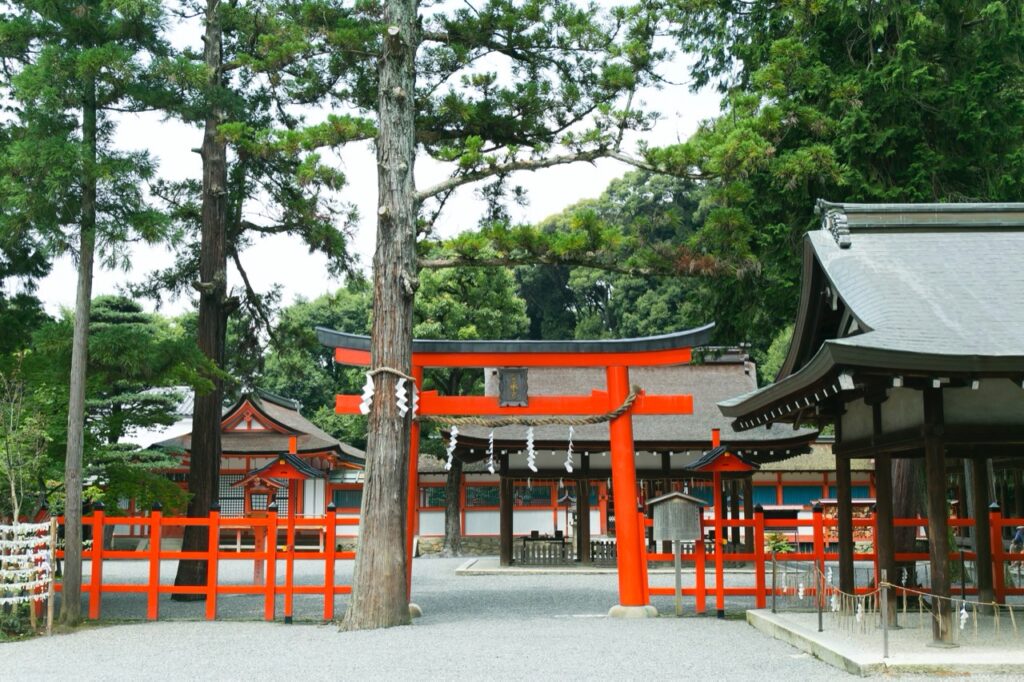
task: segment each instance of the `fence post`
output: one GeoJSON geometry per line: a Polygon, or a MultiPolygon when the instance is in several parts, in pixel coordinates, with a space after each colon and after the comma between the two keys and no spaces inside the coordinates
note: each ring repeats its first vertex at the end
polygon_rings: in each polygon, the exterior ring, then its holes
{"type": "Polygon", "coordinates": [[[818,632],[823,632],[823,613],[825,593],[825,576],[819,573],[816,576],[815,598],[817,610],[818,632]]]}
{"type": "Polygon", "coordinates": [[[284,607],[284,624],[291,624],[293,619],[294,578],[295,562],[295,515],[294,510],[295,498],[290,495],[289,504],[289,511],[286,524],[285,584],[284,607]]]}
{"type": "Polygon", "coordinates": [[[887,569],[883,568],[880,571],[881,583],[880,581],[881,591],[881,619],[883,634],[883,658],[888,658],[889,650],[889,641],[888,602],[888,580],[887,569]]]}
{"type": "Polygon", "coordinates": [[[650,604],[650,588],[648,572],[647,524],[647,518],[644,513],[642,506],[638,507],[637,517],[639,526],[640,548],[640,573],[643,603],[650,604]]]}
{"type": "Polygon", "coordinates": [[[826,568],[825,563],[826,561],[823,514],[823,508],[820,502],[816,502],[812,509],[813,552],[815,565],[819,573],[824,577],[826,568]]]}
{"type": "Polygon", "coordinates": [[[774,546],[771,552],[772,572],[771,608],[773,614],[777,613],[776,604],[777,571],[776,556],[776,550],[774,546]]]}
{"type": "Polygon", "coordinates": [[[333,621],[335,594],[334,590],[337,539],[336,528],[337,514],[335,502],[331,501],[327,506],[325,522],[326,524],[324,546],[325,561],[324,600],[324,621],[333,621]]]}
{"type": "Polygon", "coordinates": [[[206,611],[205,616],[207,620],[215,620],[217,611],[217,603],[219,555],[220,517],[220,504],[216,499],[211,506],[208,521],[207,580],[206,611]]]}
{"type": "Polygon", "coordinates": [[[90,580],[89,619],[94,620],[100,618],[101,608],[103,538],[104,534],[104,506],[102,502],[96,502],[93,506],[92,527],[91,576],[90,580]]]}
{"type": "Polygon", "coordinates": [[[266,540],[267,544],[266,559],[267,565],[265,573],[265,599],[264,618],[268,621],[275,620],[276,596],[276,571],[277,549],[277,508],[276,501],[268,505],[267,522],[267,531],[266,540]]]}
{"type": "Polygon", "coordinates": [[[159,611],[160,563],[160,557],[162,510],[162,505],[157,501],[151,505],[149,532],[150,543],[149,548],[149,570],[147,596],[147,619],[152,620],[158,619],[159,611]]]}
{"type": "Polygon", "coordinates": [[[1002,536],[1002,515],[998,503],[994,502],[989,506],[991,547],[993,570],[993,589],[995,601],[1000,604],[1005,603],[1005,554],[1002,536]]]}
{"type": "Polygon", "coordinates": [[[755,607],[762,610],[766,606],[765,579],[766,568],[765,564],[764,539],[765,534],[763,505],[756,505],[754,509],[754,537],[755,567],[755,607]]]}
{"type": "Polygon", "coordinates": [[[695,609],[698,614],[703,614],[706,609],[706,549],[703,534],[694,544],[695,562],[695,609]]]}

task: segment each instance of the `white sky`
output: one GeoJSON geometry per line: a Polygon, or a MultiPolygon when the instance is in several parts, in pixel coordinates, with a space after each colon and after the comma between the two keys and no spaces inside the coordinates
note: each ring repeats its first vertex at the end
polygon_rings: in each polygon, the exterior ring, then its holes
{"type": "MultiPolygon", "coordinates": [[[[298,297],[312,298],[336,290],[340,282],[327,276],[324,256],[310,253],[300,240],[285,235],[260,239],[241,256],[254,288],[263,292],[277,282],[284,286],[283,304],[290,304],[298,297]]],[[[584,198],[597,197],[611,181],[631,169],[618,161],[605,160],[592,164],[576,164],[514,175],[511,180],[528,191],[529,205],[511,208],[514,220],[536,222],[584,198]]],[[[201,131],[175,121],[162,121],[159,116],[148,114],[126,118],[118,130],[118,146],[125,149],[147,149],[159,162],[161,176],[174,179],[201,176],[200,157],[189,150],[201,144],[201,131]]],[[[719,98],[714,92],[690,93],[685,84],[641,93],[639,99],[663,117],[641,138],[654,147],[687,139],[701,121],[717,115],[719,98]]],[[[369,142],[345,148],[340,160],[349,182],[341,197],[358,205],[360,217],[351,245],[364,271],[368,271],[374,247],[377,190],[375,159],[369,142]]],[[[129,272],[95,269],[93,296],[117,292],[119,284],[143,279],[147,273],[170,264],[174,258],[165,247],[138,247],[133,250],[129,272]]],[[[75,266],[68,257],[55,262],[52,273],[40,283],[37,293],[51,314],[74,305],[76,278],[75,266]]],[[[442,238],[476,226],[483,205],[474,197],[475,186],[462,187],[449,202],[435,227],[442,238]]],[[[417,162],[417,182],[421,188],[446,178],[446,167],[421,157],[417,162]]],[[[685,57],[679,57],[662,72],[672,81],[686,80],[685,57]]],[[[162,301],[162,313],[176,314],[192,307],[191,300],[162,301]]],[[[632,151],[641,137],[634,135],[623,144],[624,151],[632,151]]],[[[229,263],[230,285],[239,285],[240,279],[229,263]]]]}

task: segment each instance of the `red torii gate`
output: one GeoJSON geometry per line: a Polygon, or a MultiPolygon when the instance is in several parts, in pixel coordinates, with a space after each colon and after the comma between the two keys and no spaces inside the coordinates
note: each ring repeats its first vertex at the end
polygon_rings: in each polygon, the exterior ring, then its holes
{"type": "MultiPolygon", "coordinates": [[[[620,407],[630,394],[629,367],[678,365],[690,362],[692,347],[708,343],[713,323],[699,328],[665,335],[632,339],[589,341],[460,341],[414,340],[411,373],[419,392],[425,368],[457,368],[604,367],[608,389],[581,396],[530,396],[528,405],[519,407],[502,406],[496,396],[440,396],[434,391],[421,391],[416,416],[577,416],[606,414],[620,407]]],[[[692,395],[647,395],[641,390],[630,408],[609,422],[613,499],[616,515],[616,536],[619,590],[619,606],[612,609],[612,615],[639,616],[651,615],[641,518],[637,506],[635,457],[631,415],[692,415],[692,395]]],[[[334,348],[335,362],[353,366],[371,366],[370,338],[317,327],[318,338],[323,345],[334,348]]],[[[419,423],[412,420],[408,477],[406,541],[408,581],[411,589],[412,544],[417,522],[419,423]]],[[[361,395],[337,395],[335,409],[338,414],[360,414],[361,395]]]]}

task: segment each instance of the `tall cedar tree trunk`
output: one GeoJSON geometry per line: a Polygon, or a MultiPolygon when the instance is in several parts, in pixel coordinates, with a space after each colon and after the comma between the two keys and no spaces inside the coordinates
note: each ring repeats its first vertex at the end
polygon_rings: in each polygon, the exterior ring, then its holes
{"type": "MultiPolygon", "coordinates": [[[[208,83],[209,111],[205,122],[203,142],[200,152],[203,165],[202,211],[198,326],[198,344],[201,351],[219,367],[223,366],[227,311],[226,243],[227,185],[226,142],[217,130],[222,121],[222,110],[214,102],[221,86],[222,32],[218,10],[220,0],[208,0],[205,20],[204,59],[211,75],[208,83]]],[[[196,393],[194,403],[193,433],[188,485],[191,496],[188,509],[188,517],[207,517],[218,494],[221,445],[220,429],[223,383],[219,377],[213,377],[214,389],[204,394],[196,393]]],[[[179,561],[175,585],[202,585],[206,583],[207,565],[205,561],[179,561]]],[[[185,529],[182,551],[204,551],[208,546],[208,529],[190,525],[185,529]]],[[[204,595],[174,595],[175,599],[183,601],[202,600],[204,595]]]]}
{"type": "MultiPolygon", "coordinates": [[[[377,154],[379,191],[377,240],[373,266],[374,288],[371,358],[373,367],[391,367],[409,374],[411,367],[413,298],[416,284],[415,237],[416,202],[413,170],[415,157],[414,134],[414,60],[418,39],[417,0],[387,0],[384,5],[382,53],[378,65],[379,80],[377,154]]],[[[405,522],[410,416],[400,416],[393,397],[397,377],[387,372],[375,374],[375,398],[369,416],[365,479],[351,601],[341,626],[349,630],[380,628],[410,623],[406,581],[405,522]]]]}
{"type": "MultiPolygon", "coordinates": [[[[893,518],[911,518],[923,512],[923,501],[921,497],[921,487],[919,483],[923,475],[923,460],[919,458],[901,458],[892,458],[893,510],[893,518]]],[[[894,553],[906,553],[915,551],[917,527],[895,527],[893,531],[894,553]]],[[[907,587],[918,586],[914,562],[895,563],[897,574],[888,579],[899,585],[902,578],[902,570],[907,570],[907,587]]]]}
{"type": "Polygon", "coordinates": [[[73,625],[81,622],[82,548],[82,469],[84,442],[85,391],[88,356],[88,339],[95,244],[97,183],[96,174],[97,148],[97,111],[95,78],[87,76],[83,96],[82,137],[82,171],[79,266],[73,333],[65,471],[65,555],[60,619],[64,624],[73,625]]]}
{"type": "Polygon", "coordinates": [[[462,552],[461,513],[461,489],[463,466],[462,461],[454,457],[451,468],[447,473],[445,488],[445,532],[441,556],[460,556],[462,552]]]}

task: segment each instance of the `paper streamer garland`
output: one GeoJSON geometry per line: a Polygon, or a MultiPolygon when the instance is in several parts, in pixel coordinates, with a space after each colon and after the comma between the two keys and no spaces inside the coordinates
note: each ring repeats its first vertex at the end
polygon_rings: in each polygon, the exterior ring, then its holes
{"type": "Polygon", "coordinates": [[[489,434],[487,451],[488,457],[488,462],[487,466],[489,473],[493,475],[495,472],[494,449],[494,430],[492,429],[489,434]]]}
{"type": "Polygon", "coordinates": [[[527,466],[532,472],[536,473],[539,472],[535,463],[536,455],[534,448],[534,429],[532,426],[528,428],[526,439],[527,461],[527,466]]]}
{"type": "Polygon", "coordinates": [[[414,384],[412,387],[412,407],[411,405],[413,419],[416,417],[418,412],[420,399],[418,387],[414,384]]]}
{"type": "Polygon", "coordinates": [[[573,473],[573,462],[572,458],[573,450],[573,444],[572,440],[574,431],[573,426],[570,425],[569,428],[567,450],[567,455],[565,463],[565,468],[568,473],[573,473]]]}
{"type": "Polygon", "coordinates": [[[374,383],[371,373],[366,373],[366,381],[363,387],[363,392],[361,398],[361,402],[359,406],[360,413],[364,415],[368,415],[371,407],[374,393],[374,383]]]}
{"type": "Polygon", "coordinates": [[[450,439],[446,450],[447,460],[444,467],[446,471],[450,470],[452,466],[454,457],[454,451],[456,447],[458,434],[459,432],[457,426],[452,425],[450,431],[450,439]]]}
{"type": "Polygon", "coordinates": [[[397,408],[401,417],[405,417],[409,410],[406,387],[405,389],[406,378],[402,377],[398,377],[396,381],[395,391],[396,405],[397,408]]]}

